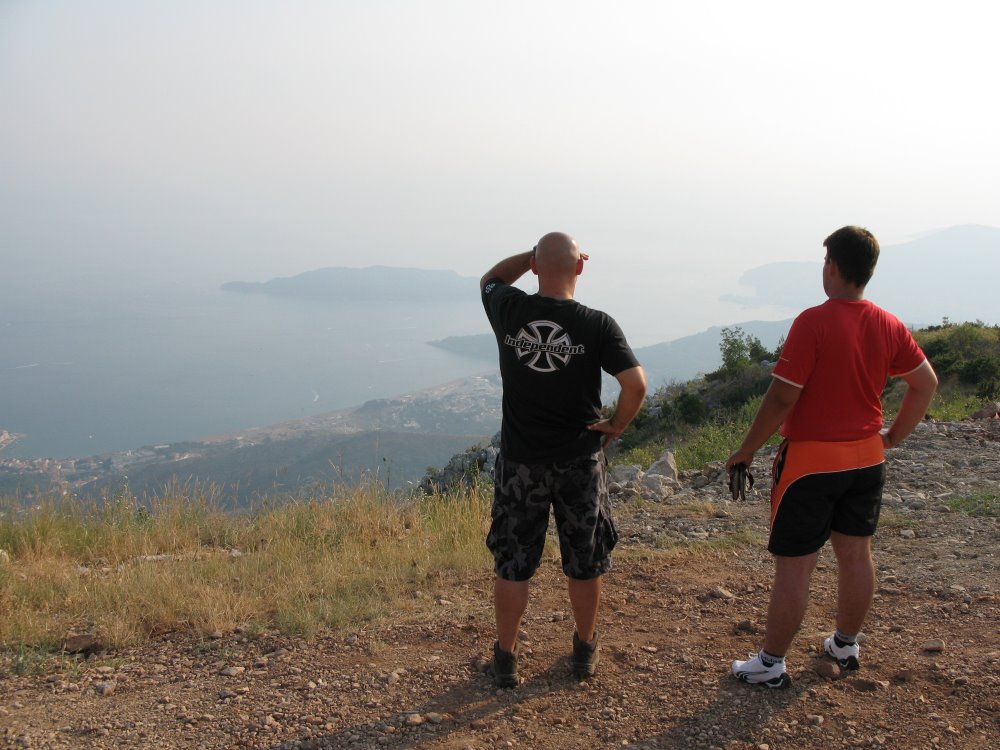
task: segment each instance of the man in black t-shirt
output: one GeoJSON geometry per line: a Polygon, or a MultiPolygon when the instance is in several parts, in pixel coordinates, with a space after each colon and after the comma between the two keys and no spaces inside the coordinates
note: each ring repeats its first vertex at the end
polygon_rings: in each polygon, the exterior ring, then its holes
{"type": "Polygon", "coordinates": [[[647,379],[617,323],[605,313],[585,307],[574,300],[576,282],[588,258],[569,235],[550,232],[530,251],[501,260],[481,278],[482,301],[498,342],[500,366],[504,386],[500,454],[497,460],[492,522],[487,542],[496,562],[495,599],[497,640],[494,645],[493,676],[499,688],[517,686],[517,637],[528,599],[528,582],[538,568],[551,508],[555,513],[563,565],[576,625],[572,663],[576,677],[592,676],[598,661],[596,621],[603,576],[610,568],[610,553],[617,539],[608,499],[603,447],[623,432],[644,402],[647,379]],[[615,376],[622,387],[614,415],[601,419],[601,370],[615,376]],[[531,296],[510,285],[530,270],[538,276],[538,293],[531,296]]]}

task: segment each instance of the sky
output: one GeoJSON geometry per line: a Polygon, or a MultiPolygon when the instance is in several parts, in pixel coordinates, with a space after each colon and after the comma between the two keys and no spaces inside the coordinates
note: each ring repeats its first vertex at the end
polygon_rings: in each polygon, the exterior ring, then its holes
{"type": "Polygon", "coordinates": [[[960,223],[1000,226],[1000,105],[995,94],[1000,51],[995,39],[1000,6],[985,0],[811,3],[777,0],[715,2],[544,0],[314,0],[0,0],[0,292],[60,293],[66,286],[192,284],[212,287],[229,280],[260,281],[329,266],[388,265],[451,270],[477,278],[502,257],[530,248],[541,234],[556,229],[572,233],[591,256],[577,299],[613,313],[634,345],[650,344],[742,319],[790,317],[788,309],[748,308],[718,298],[736,295],[743,272],[769,262],[823,259],[822,239],[844,223],[867,225],[886,245],[960,223]]]}

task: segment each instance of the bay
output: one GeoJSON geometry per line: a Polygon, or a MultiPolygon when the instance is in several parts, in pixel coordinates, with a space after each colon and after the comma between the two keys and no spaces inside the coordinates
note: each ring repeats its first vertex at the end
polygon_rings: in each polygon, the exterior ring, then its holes
{"type": "Polygon", "coordinates": [[[51,457],[72,458],[228,433],[361,405],[367,400],[403,394],[495,368],[495,362],[430,346],[427,342],[451,336],[489,332],[473,280],[467,300],[421,299],[417,288],[412,299],[373,302],[300,300],[234,293],[192,286],[75,289],[60,295],[7,294],[0,304],[0,428],[23,436],[2,455],[26,458],[51,457]]]}

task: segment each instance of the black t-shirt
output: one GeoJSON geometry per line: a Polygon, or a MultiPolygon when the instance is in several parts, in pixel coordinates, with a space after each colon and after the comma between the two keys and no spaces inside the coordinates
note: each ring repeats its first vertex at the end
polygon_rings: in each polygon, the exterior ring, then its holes
{"type": "Polygon", "coordinates": [[[538,463],[570,459],[599,452],[603,434],[586,430],[586,426],[600,420],[602,369],[613,376],[639,364],[618,325],[608,314],[589,308],[573,300],[561,300],[528,294],[497,279],[491,279],[483,289],[482,296],[485,309],[498,343],[500,368],[504,386],[502,408],[501,451],[505,458],[523,463],[538,463]]]}

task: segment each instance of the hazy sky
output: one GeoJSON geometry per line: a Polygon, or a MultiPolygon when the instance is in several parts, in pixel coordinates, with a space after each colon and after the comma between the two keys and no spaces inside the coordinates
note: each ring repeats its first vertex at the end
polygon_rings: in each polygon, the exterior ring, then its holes
{"type": "Polygon", "coordinates": [[[1000,226],[1000,105],[996,95],[998,6],[992,2],[746,2],[521,0],[315,0],[0,0],[0,266],[7,283],[57,289],[68,281],[124,278],[135,284],[190,279],[210,286],[226,280],[263,280],[327,266],[393,265],[451,269],[477,277],[501,257],[526,248],[551,228],[572,232],[593,256],[577,297],[614,314],[637,345],[668,339],[719,323],[785,313],[719,303],[745,270],[772,261],[822,259],[822,238],[846,222],[868,225],[887,245],[935,228],[967,223],[1000,226]]]}

